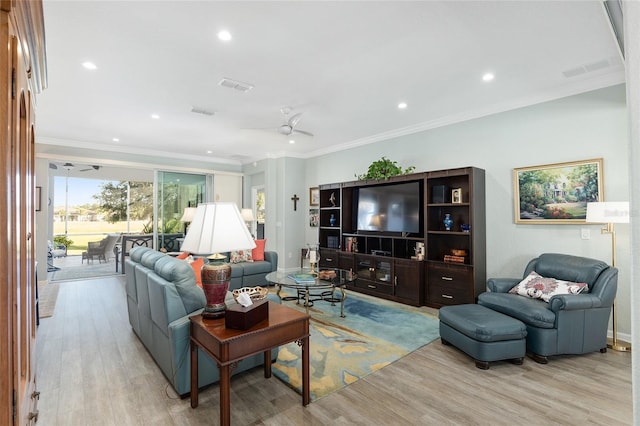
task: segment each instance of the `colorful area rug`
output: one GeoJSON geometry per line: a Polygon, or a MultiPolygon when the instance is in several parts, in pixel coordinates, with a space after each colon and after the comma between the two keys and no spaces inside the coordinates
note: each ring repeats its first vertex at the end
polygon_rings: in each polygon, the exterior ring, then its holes
{"type": "MultiPolygon", "coordinates": [[[[310,311],[310,387],[312,400],[316,400],[346,386],[395,361],[439,337],[439,320],[421,309],[355,293],[348,292],[344,307],[346,318],[341,318],[339,303],[332,307],[329,302],[317,301],[310,311]]],[[[277,360],[272,366],[274,375],[301,393],[301,374],[300,347],[294,342],[280,348],[277,360]]],[[[304,311],[303,307],[293,302],[286,301],[282,304],[304,311]]]]}

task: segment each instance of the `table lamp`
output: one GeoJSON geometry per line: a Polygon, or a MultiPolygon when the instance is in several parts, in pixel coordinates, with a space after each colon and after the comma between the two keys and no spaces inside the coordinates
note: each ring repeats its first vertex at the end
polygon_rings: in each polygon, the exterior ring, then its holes
{"type": "Polygon", "coordinates": [[[231,267],[226,261],[226,256],[220,253],[255,248],[255,244],[235,203],[216,202],[199,204],[182,246],[182,250],[198,255],[212,255],[207,257],[210,263],[205,263],[201,270],[201,276],[207,304],[202,314],[203,318],[208,319],[220,318],[224,316],[226,308],[225,301],[231,278],[231,267]]]}
{"type": "Polygon", "coordinates": [[[184,223],[184,233],[186,234],[188,229],[188,225],[192,222],[195,214],[196,208],[197,207],[186,207],[184,210],[183,215],[180,219],[180,221],[184,223]]]}
{"type": "MultiPolygon", "coordinates": [[[[616,236],[614,227],[614,223],[629,223],[629,202],[593,202],[587,204],[586,223],[605,223],[607,226],[601,229],[602,234],[609,233],[612,237],[612,266],[616,268],[616,236]]],[[[617,340],[617,321],[615,299],[612,306],[612,339],[608,342],[607,347],[617,351],[631,351],[631,346],[629,343],[617,340]]]]}
{"type": "Polygon", "coordinates": [[[253,210],[249,208],[243,208],[241,211],[241,215],[246,225],[250,232],[251,234],[251,227],[252,223],[255,219],[253,214],[253,210]]]}

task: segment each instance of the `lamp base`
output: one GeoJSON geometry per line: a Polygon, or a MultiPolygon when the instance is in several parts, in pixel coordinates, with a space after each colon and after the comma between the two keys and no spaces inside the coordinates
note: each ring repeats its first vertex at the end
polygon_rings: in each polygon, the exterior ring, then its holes
{"type": "Polygon", "coordinates": [[[206,305],[202,314],[203,319],[216,319],[225,317],[226,306],[225,301],[231,278],[231,268],[229,264],[224,261],[224,256],[221,260],[215,258],[209,263],[204,264],[201,270],[202,285],[205,295],[206,301],[206,305]]]}
{"type": "Polygon", "coordinates": [[[616,339],[615,343],[612,338],[608,338],[607,341],[607,348],[617,351],[622,352],[630,352],[631,350],[631,344],[620,340],[616,339]]]}

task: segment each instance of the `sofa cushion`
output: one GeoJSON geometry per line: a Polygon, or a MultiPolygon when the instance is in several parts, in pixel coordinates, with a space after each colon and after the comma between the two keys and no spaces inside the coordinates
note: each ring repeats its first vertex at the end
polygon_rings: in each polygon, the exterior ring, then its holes
{"type": "Polygon", "coordinates": [[[540,300],[523,297],[515,294],[486,292],[478,295],[478,304],[520,320],[526,324],[540,328],[554,328],[556,317],[554,312],[549,309],[549,304],[540,300]]]}
{"type": "Polygon", "coordinates": [[[548,303],[551,297],[561,294],[576,295],[584,292],[588,292],[588,285],[585,283],[578,283],[543,277],[533,270],[528,276],[519,283],[510,289],[508,293],[536,299],[540,299],[548,303]]]}
{"type": "Polygon", "coordinates": [[[263,262],[256,262],[243,264],[243,268],[244,276],[254,275],[261,274],[266,274],[270,272],[272,265],[268,262],[261,261],[263,262]]]}
{"type": "Polygon", "coordinates": [[[196,285],[193,270],[190,265],[185,262],[163,254],[161,259],[155,265],[155,273],[175,285],[178,293],[182,298],[186,312],[190,313],[205,306],[206,302],[203,290],[196,285]]]}

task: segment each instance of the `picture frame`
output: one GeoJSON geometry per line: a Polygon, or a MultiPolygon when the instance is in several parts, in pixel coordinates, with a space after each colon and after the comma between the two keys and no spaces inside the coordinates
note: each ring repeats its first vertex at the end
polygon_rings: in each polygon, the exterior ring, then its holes
{"type": "Polygon", "coordinates": [[[41,211],[41,187],[37,186],[35,188],[35,211],[41,211]]]}
{"type": "Polygon", "coordinates": [[[319,220],[320,222],[319,215],[319,209],[309,209],[309,226],[312,227],[319,227],[319,220]]]}
{"type": "Polygon", "coordinates": [[[514,216],[516,224],[582,224],[586,222],[586,208],[588,202],[604,201],[603,170],[603,158],[517,168],[513,170],[514,200],[514,216]]]}
{"type": "Polygon", "coordinates": [[[309,198],[310,206],[319,206],[320,202],[320,194],[319,187],[311,187],[309,190],[309,198]]]}
{"type": "Polygon", "coordinates": [[[462,202],[462,188],[453,188],[451,194],[451,200],[452,204],[461,204],[462,202]]]}

